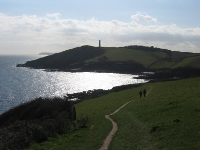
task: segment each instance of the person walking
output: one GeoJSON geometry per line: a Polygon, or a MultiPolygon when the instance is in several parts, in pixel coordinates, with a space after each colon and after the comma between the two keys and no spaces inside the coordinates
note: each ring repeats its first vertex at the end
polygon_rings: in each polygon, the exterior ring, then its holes
{"type": "Polygon", "coordinates": [[[139,92],[140,98],[142,97],[142,91],[139,92]]]}
{"type": "Polygon", "coordinates": [[[146,90],[144,88],[143,92],[144,98],[146,95],[146,90]]]}

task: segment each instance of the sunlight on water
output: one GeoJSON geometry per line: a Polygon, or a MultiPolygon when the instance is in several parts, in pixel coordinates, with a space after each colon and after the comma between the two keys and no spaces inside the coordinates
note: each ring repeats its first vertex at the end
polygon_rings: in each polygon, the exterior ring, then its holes
{"type": "Polygon", "coordinates": [[[48,72],[41,70],[37,69],[21,68],[13,67],[18,63],[24,62],[26,59],[29,60],[31,59],[28,57],[8,57],[2,56],[0,60],[1,71],[0,74],[0,114],[5,111],[12,107],[17,105],[23,102],[31,100],[38,97],[44,97],[63,96],[69,94],[91,90],[98,89],[103,89],[105,90],[110,89],[116,86],[146,82],[145,80],[139,79],[134,79],[137,75],[124,74],[108,73],[81,72],[74,73],[66,72],[48,72]]]}
{"type": "Polygon", "coordinates": [[[68,93],[73,93],[91,90],[96,89],[110,89],[114,87],[115,86],[138,83],[145,82],[144,80],[137,80],[137,79],[132,78],[137,76],[135,75],[122,74],[106,73],[97,73],[87,72],[79,73],[59,72],[46,72],[39,70],[37,70],[37,71],[34,75],[32,83],[26,83],[28,84],[32,84],[31,88],[40,93],[41,95],[39,96],[62,96],[68,93]],[[37,90],[39,87],[40,91],[37,90]]]}
{"type": "Polygon", "coordinates": [[[116,86],[128,84],[134,84],[138,82],[144,82],[144,80],[141,80],[133,79],[134,76],[132,75],[123,74],[103,73],[97,73],[86,72],[82,73],[52,73],[54,77],[56,80],[54,84],[55,86],[54,88],[59,90],[57,91],[55,91],[55,95],[65,93],[72,93],[79,92],[96,89],[110,89],[116,86]]]}

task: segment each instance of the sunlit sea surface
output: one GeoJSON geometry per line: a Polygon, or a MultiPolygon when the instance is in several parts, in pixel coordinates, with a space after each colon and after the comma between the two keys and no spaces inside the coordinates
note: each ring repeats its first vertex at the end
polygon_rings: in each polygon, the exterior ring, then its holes
{"type": "Polygon", "coordinates": [[[20,67],[16,67],[15,68],[16,64],[23,63],[30,60],[36,59],[43,56],[36,55],[28,56],[4,56],[0,55],[0,70],[1,68],[0,75],[0,114],[13,107],[19,104],[33,99],[39,97],[44,97],[63,96],[69,93],[73,93],[91,90],[96,89],[110,89],[116,86],[130,84],[145,82],[144,80],[140,79],[133,79],[134,75],[127,74],[105,73],[99,73],[85,72],[81,73],[59,72],[47,72],[43,70],[36,69],[32,69],[20,67]]]}

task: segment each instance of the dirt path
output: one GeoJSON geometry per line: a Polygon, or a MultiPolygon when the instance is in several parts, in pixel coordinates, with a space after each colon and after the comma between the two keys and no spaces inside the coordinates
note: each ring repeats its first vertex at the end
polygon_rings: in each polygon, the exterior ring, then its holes
{"type": "MultiPolygon", "coordinates": [[[[108,115],[105,115],[105,118],[111,121],[111,122],[113,126],[112,130],[110,132],[104,141],[103,145],[102,146],[99,150],[107,150],[113,137],[116,132],[118,128],[117,123],[111,118],[110,117],[110,116],[115,114],[116,113],[121,109],[131,102],[133,101],[133,100],[126,103],[119,108],[117,109],[112,113],[108,115]]],[[[147,96],[152,89],[151,85],[150,88],[147,93],[146,96],[147,96]]]]}
{"type": "Polygon", "coordinates": [[[146,96],[149,94],[152,89],[152,86],[150,86],[150,88],[147,92],[146,96]]]}
{"type": "Polygon", "coordinates": [[[110,143],[112,139],[118,128],[117,124],[116,123],[113,119],[110,118],[110,116],[115,114],[116,113],[121,109],[131,102],[133,101],[130,101],[126,103],[112,113],[108,115],[105,115],[105,118],[110,120],[113,126],[112,130],[110,132],[104,141],[103,145],[102,146],[99,150],[107,150],[110,143]]]}

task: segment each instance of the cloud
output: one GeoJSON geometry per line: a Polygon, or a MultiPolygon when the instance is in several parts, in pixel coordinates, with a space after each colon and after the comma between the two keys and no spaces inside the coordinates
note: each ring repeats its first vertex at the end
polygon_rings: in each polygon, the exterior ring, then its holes
{"type": "Polygon", "coordinates": [[[50,17],[57,19],[59,19],[59,15],[60,16],[62,15],[60,13],[56,13],[50,14],[48,12],[46,16],[52,18],[50,17]]]}
{"type": "Polygon", "coordinates": [[[157,21],[157,19],[152,17],[148,15],[143,15],[138,13],[136,14],[131,16],[131,18],[133,21],[140,22],[149,22],[147,23],[151,22],[156,23],[157,21]]]}
{"type": "Polygon", "coordinates": [[[179,28],[176,24],[166,25],[158,25],[157,22],[158,22],[156,18],[146,15],[137,14],[131,16],[130,22],[122,22],[117,20],[105,21],[100,21],[94,18],[87,20],[65,19],[59,18],[60,14],[58,13],[52,14],[48,14],[44,17],[41,17],[34,15],[10,16],[0,13],[0,53],[10,53],[14,54],[19,53],[24,53],[28,54],[33,53],[39,53],[43,51],[57,52],[83,45],[89,45],[98,46],[98,40],[102,40],[102,46],[115,46],[138,45],[153,46],[173,50],[184,51],[199,52],[200,46],[199,42],[200,40],[200,28],[179,28]],[[141,21],[146,22],[150,22],[150,24],[141,23],[141,21]]]}

